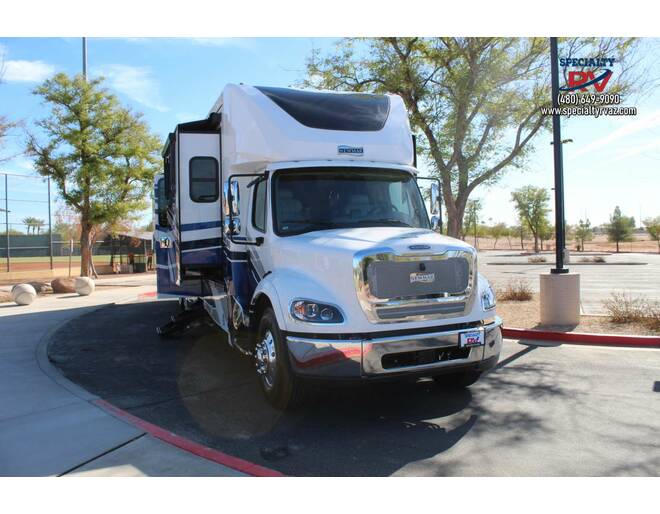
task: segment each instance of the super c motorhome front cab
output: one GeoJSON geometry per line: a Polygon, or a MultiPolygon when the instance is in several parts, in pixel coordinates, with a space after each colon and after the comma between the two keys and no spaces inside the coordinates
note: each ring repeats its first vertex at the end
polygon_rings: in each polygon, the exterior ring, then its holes
{"type": "MultiPolygon", "coordinates": [[[[415,167],[414,145],[404,104],[398,96],[299,90],[282,88],[228,85],[206,119],[177,125],[163,150],[164,174],[155,181],[158,296],[186,298],[182,306],[201,305],[217,325],[227,333],[229,344],[253,360],[264,392],[273,405],[283,408],[299,401],[311,380],[358,381],[428,375],[447,384],[469,385],[497,362],[502,344],[500,321],[495,315],[495,296],[487,281],[477,271],[477,252],[464,242],[438,234],[439,184],[433,180],[426,196],[421,194],[415,167]]],[[[174,327],[179,329],[193,315],[184,309],[174,327]]]]}

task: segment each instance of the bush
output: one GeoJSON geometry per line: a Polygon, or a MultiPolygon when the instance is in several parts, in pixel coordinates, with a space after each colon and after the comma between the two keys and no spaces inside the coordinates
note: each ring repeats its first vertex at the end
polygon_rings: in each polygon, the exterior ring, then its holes
{"type": "Polygon", "coordinates": [[[660,331],[660,302],[656,301],[652,301],[642,296],[635,296],[625,293],[612,293],[610,298],[603,302],[605,308],[608,312],[612,322],[621,324],[634,323],[640,323],[652,330],[656,331],[660,331]]]}
{"type": "Polygon", "coordinates": [[[534,256],[528,258],[528,262],[533,263],[543,263],[547,262],[546,258],[542,256],[534,256]]]}
{"type": "Polygon", "coordinates": [[[505,288],[497,291],[497,299],[504,301],[528,301],[532,299],[533,295],[529,282],[524,279],[516,279],[508,282],[505,288]]]}
{"type": "Polygon", "coordinates": [[[596,256],[592,257],[582,257],[579,262],[590,263],[602,263],[606,262],[605,258],[601,256],[596,256]]]}

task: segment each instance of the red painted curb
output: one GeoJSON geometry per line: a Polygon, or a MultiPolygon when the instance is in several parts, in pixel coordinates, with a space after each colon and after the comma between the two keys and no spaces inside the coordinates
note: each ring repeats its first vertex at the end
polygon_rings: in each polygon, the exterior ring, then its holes
{"type": "Polygon", "coordinates": [[[157,292],[156,291],[152,291],[150,292],[142,293],[138,294],[137,298],[139,300],[147,298],[152,298],[157,296],[157,292]]]}
{"type": "Polygon", "coordinates": [[[111,414],[143,430],[153,436],[161,440],[195,455],[247,474],[258,477],[284,477],[282,473],[224,453],[202,445],[139,418],[117,407],[102,399],[91,402],[111,414]]]}
{"type": "Polygon", "coordinates": [[[646,336],[612,335],[606,334],[562,332],[544,331],[531,329],[509,328],[502,328],[503,337],[511,338],[566,342],[574,344],[613,346],[627,346],[660,348],[660,336],[646,336]]]}

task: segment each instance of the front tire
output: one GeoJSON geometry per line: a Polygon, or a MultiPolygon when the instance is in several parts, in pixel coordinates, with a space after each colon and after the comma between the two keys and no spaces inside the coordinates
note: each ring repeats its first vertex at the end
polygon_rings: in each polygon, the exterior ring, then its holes
{"type": "Polygon", "coordinates": [[[260,321],[257,336],[254,355],[255,363],[259,377],[262,391],[271,405],[280,410],[297,407],[302,401],[302,391],[300,382],[293,374],[288,359],[288,353],[283,335],[280,330],[273,310],[269,307],[265,311],[260,321]]]}

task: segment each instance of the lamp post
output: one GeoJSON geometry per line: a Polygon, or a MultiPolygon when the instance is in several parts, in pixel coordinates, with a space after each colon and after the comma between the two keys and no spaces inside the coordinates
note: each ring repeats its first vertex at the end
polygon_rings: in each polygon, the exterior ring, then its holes
{"type": "Polygon", "coordinates": [[[83,77],[86,82],[87,79],[87,44],[86,37],[82,37],[82,69],[83,77]]]}
{"type": "Polygon", "coordinates": [[[10,241],[9,228],[8,215],[10,212],[8,208],[8,176],[9,175],[5,174],[5,208],[1,210],[5,212],[5,218],[6,240],[6,271],[9,272],[10,270],[10,241]]]}
{"type": "Polygon", "coordinates": [[[552,114],[554,173],[556,249],[556,256],[555,267],[551,269],[549,273],[541,273],[540,278],[540,319],[541,325],[561,325],[574,326],[580,323],[580,289],[579,274],[572,273],[564,266],[565,252],[565,225],[564,202],[563,163],[562,147],[564,143],[573,142],[569,139],[562,140],[561,135],[559,107],[559,88],[558,45],[557,38],[551,37],[550,41],[551,73],[552,114]]]}
{"type": "Polygon", "coordinates": [[[556,274],[568,273],[568,269],[564,267],[565,235],[564,196],[562,143],[571,141],[573,140],[562,140],[561,135],[560,116],[558,112],[559,106],[559,102],[558,98],[559,92],[558,49],[557,37],[550,37],[551,63],[551,83],[553,114],[552,117],[554,165],[555,197],[555,220],[556,242],[556,261],[555,266],[550,272],[556,274]]]}

